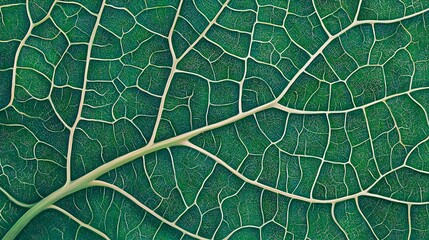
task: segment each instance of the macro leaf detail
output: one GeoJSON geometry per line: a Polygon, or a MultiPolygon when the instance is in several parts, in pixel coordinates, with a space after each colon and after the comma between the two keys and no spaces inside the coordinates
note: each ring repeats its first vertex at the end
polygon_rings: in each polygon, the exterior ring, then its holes
{"type": "Polygon", "coordinates": [[[429,1],[359,0],[149,0],[141,1],[99,0],[0,0],[0,237],[7,239],[429,239],[429,45],[429,1]]]}

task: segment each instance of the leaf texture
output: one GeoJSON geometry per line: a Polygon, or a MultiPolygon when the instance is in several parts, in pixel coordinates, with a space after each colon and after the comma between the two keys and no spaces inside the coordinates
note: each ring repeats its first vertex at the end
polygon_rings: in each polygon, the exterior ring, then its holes
{"type": "Polygon", "coordinates": [[[136,1],[106,0],[0,0],[0,236],[9,239],[429,239],[429,27],[429,1],[365,0],[155,0],[136,1]]]}

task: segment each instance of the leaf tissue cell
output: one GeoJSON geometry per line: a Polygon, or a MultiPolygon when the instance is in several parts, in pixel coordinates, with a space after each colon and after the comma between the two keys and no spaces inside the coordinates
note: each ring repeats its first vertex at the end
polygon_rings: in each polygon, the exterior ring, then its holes
{"type": "Polygon", "coordinates": [[[15,239],[429,239],[429,27],[429,1],[361,0],[150,0],[142,1],[104,0],[0,0],[0,239],[15,239]]]}

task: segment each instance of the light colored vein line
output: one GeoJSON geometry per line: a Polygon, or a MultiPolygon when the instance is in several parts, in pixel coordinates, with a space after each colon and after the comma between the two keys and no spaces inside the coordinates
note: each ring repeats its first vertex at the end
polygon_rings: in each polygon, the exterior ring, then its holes
{"type": "Polygon", "coordinates": [[[215,23],[223,11],[227,6],[229,4],[230,0],[227,0],[221,7],[220,9],[214,17],[209,23],[207,26],[194,42],[187,48],[179,58],[180,59],[181,59],[188,54],[187,53],[191,51],[200,40],[205,37],[207,33],[215,23]]]}
{"type": "Polygon", "coordinates": [[[253,185],[271,192],[285,196],[290,198],[307,202],[312,203],[333,203],[333,204],[351,199],[356,198],[363,196],[367,196],[386,200],[403,204],[424,205],[429,204],[429,201],[419,202],[409,202],[396,199],[368,192],[373,187],[386,176],[406,166],[402,165],[387,172],[380,176],[374,183],[364,190],[357,193],[339,198],[334,199],[324,200],[317,199],[304,197],[294,194],[290,193],[265,185],[253,180],[251,180],[244,176],[215,155],[200,147],[187,141],[181,144],[193,149],[208,157],[213,159],[217,163],[221,165],[236,176],[245,182],[249,184],[253,185]]]}
{"type": "MultiPolygon", "coordinates": [[[[388,171],[383,174],[380,173],[380,175],[376,181],[375,181],[369,186],[363,191],[365,191],[367,192],[388,175],[401,169],[402,168],[409,168],[413,170],[416,170],[406,164],[408,159],[414,151],[416,151],[419,147],[422,144],[428,141],[429,141],[429,136],[428,136],[419,143],[414,146],[407,154],[404,159],[404,163],[399,166],[388,171]]],[[[423,172],[421,173],[429,174],[429,173],[423,172]]]]}
{"type": "Polygon", "coordinates": [[[425,13],[429,11],[429,8],[414,13],[413,14],[407,15],[403,17],[394,19],[386,20],[364,20],[356,21],[359,25],[364,24],[385,24],[394,23],[406,20],[420,15],[425,13]]]}
{"type": "Polygon", "coordinates": [[[22,6],[26,4],[24,3],[9,3],[11,4],[0,5],[0,10],[4,8],[19,6],[22,6]]]}
{"type": "Polygon", "coordinates": [[[75,5],[85,10],[90,14],[93,16],[96,16],[96,13],[94,13],[90,10],[83,4],[78,2],[79,1],[70,1],[58,0],[59,3],[74,5],[75,5]]]}
{"type": "Polygon", "coordinates": [[[29,0],[26,1],[27,16],[30,23],[29,29],[24,37],[21,41],[17,49],[15,54],[12,72],[11,92],[11,94],[9,102],[6,106],[5,108],[6,108],[12,105],[14,99],[16,82],[17,71],[18,63],[18,59],[21,51],[26,41],[29,37],[34,27],[34,25],[31,18],[29,8],[29,0]]]}
{"type": "Polygon", "coordinates": [[[336,34],[329,37],[327,41],[316,51],[304,65],[295,75],[284,90],[282,92],[274,101],[274,102],[278,102],[286,93],[297,79],[306,69],[313,61],[317,56],[321,54],[326,47],[335,39],[339,37],[349,30],[357,26],[364,25],[364,24],[385,23],[393,23],[397,22],[417,16],[426,12],[429,11],[429,8],[422,11],[406,16],[402,18],[394,19],[387,21],[382,20],[384,21],[379,20],[379,21],[374,20],[356,21],[351,24],[336,34]]]}
{"type": "Polygon", "coordinates": [[[17,205],[21,207],[28,208],[32,207],[35,204],[30,204],[24,203],[15,198],[5,190],[1,187],[0,188],[0,192],[1,192],[12,202],[17,205]]]}
{"type": "Polygon", "coordinates": [[[309,204],[307,208],[305,217],[306,223],[306,233],[304,238],[305,240],[310,239],[308,236],[310,229],[310,221],[309,223],[310,219],[309,214],[310,209],[312,206],[312,204],[309,204]]]}
{"type": "Polygon", "coordinates": [[[364,195],[362,196],[371,197],[372,197],[385,200],[390,202],[401,203],[399,204],[410,205],[428,205],[429,203],[429,201],[416,202],[414,201],[407,201],[401,200],[394,198],[381,195],[368,192],[364,195]]]}
{"type": "MultiPolygon", "coordinates": [[[[149,144],[153,144],[155,140],[157,131],[161,120],[167,95],[172,81],[175,74],[178,63],[190,52],[201,39],[205,37],[206,34],[210,29],[228,4],[230,0],[227,0],[222,6],[221,8],[212,20],[207,26],[204,30],[194,42],[184,51],[182,55],[176,58],[175,53],[173,56],[173,62],[170,74],[167,81],[158,111],[157,120],[156,120],[154,128],[149,144]]],[[[172,36],[177,21],[179,17],[179,15],[183,1],[180,1],[178,9],[169,34],[169,40],[170,48],[172,48],[172,36]]],[[[174,53],[174,52],[174,48],[169,50],[174,53]]]]}
{"type": "Polygon", "coordinates": [[[378,239],[377,234],[375,233],[373,228],[372,227],[372,226],[365,215],[363,213],[359,204],[358,198],[356,198],[355,201],[356,206],[358,210],[358,211],[362,217],[364,221],[372,233],[375,238],[378,239]]]}
{"type": "MultiPolygon", "coordinates": [[[[9,230],[4,237],[12,239],[38,214],[55,202],[69,195],[87,187],[90,182],[104,174],[116,168],[132,161],[137,158],[159,150],[174,146],[179,145],[188,139],[204,132],[212,130],[234,122],[272,107],[276,104],[289,89],[293,82],[292,80],[277,99],[273,101],[252,109],[246,112],[234,116],[228,119],[197,129],[188,132],[157,143],[150,144],[121,156],[100,166],[96,169],[84,175],[65,186],[52,193],[37,203],[24,214],[9,230]]],[[[363,24],[367,22],[355,22],[334,36],[337,37],[353,27],[363,24]]],[[[295,81],[315,57],[313,55],[310,59],[294,77],[295,81]]],[[[337,199],[336,202],[342,201],[362,195],[363,193],[337,199]]],[[[322,46],[326,47],[329,43],[322,46]]],[[[322,48],[318,51],[323,52],[322,48]]],[[[396,21],[402,21],[400,19],[396,21]]]]}
{"type": "Polygon", "coordinates": [[[59,207],[55,205],[53,205],[49,207],[49,208],[57,211],[63,214],[80,225],[81,226],[95,233],[101,237],[105,239],[110,239],[106,234],[95,228],[90,225],[83,222],[64,209],[59,207]]]}
{"type": "Polygon", "coordinates": [[[310,57],[306,63],[299,70],[294,76],[286,87],[282,92],[274,101],[274,102],[278,102],[289,90],[292,85],[307,68],[324,50],[332,41],[336,39],[349,30],[354,27],[359,25],[361,25],[356,22],[353,23],[336,34],[335,35],[331,35],[325,43],[312,55],[310,55],[310,57]]]}
{"type": "Polygon", "coordinates": [[[88,81],[88,74],[92,48],[97,30],[100,23],[101,18],[105,5],[105,0],[103,0],[98,15],[97,13],[97,18],[92,32],[90,38],[88,45],[86,60],[85,65],[83,85],[82,90],[81,97],[76,118],[74,123],[70,130],[68,145],[67,160],[66,167],[67,173],[66,180],[66,184],[70,183],[71,179],[71,164],[72,150],[74,137],[75,131],[76,133],[77,126],[80,120],[84,104],[86,89],[86,85],[88,81]]]}
{"type": "Polygon", "coordinates": [[[411,204],[407,204],[407,210],[408,226],[408,238],[406,239],[411,239],[412,229],[412,223],[411,208],[412,207],[411,204]]]}
{"type": "Polygon", "coordinates": [[[333,36],[332,35],[328,30],[323,22],[323,20],[318,11],[317,8],[315,1],[316,0],[312,0],[312,3],[316,14],[318,19],[319,19],[321,25],[324,30],[328,36],[329,37],[333,36]]]}
{"type": "Polygon", "coordinates": [[[429,172],[421,169],[418,169],[414,167],[407,165],[403,166],[411,170],[422,174],[429,175],[429,172]]]}
{"type": "Polygon", "coordinates": [[[105,173],[122,165],[132,161],[137,158],[156,151],[162,149],[177,145],[178,145],[191,138],[202,133],[230,124],[257,113],[267,109],[276,104],[274,101],[269,103],[265,104],[243,113],[222,121],[196,129],[169,139],[159,142],[153,144],[149,144],[144,147],[133,151],[119,157],[102,165],[96,169],[79,178],[79,179],[74,182],[79,183],[87,183],[105,173]]]}
{"type": "Polygon", "coordinates": [[[49,10],[44,18],[43,18],[38,22],[34,23],[32,19],[31,18],[29,6],[29,0],[26,1],[26,6],[27,16],[30,23],[29,29],[24,37],[21,41],[16,51],[12,71],[11,92],[11,94],[9,102],[2,110],[12,105],[14,99],[15,93],[16,80],[18,64],[19,55],[27,40],[31,35],[32,30],[37,26],[41,24],[49,18],[50,18],[51,12],[58,0],[55,0],[52,4],[49,10]]]}
{"type": "Polygon", "coordinates": [[[354,19],[354,22],[356,22],[358,18],[358,16],[360,12],[361,7],[363,0],[359,0],[358,6],[356,12],[354,19]]]}
{"type": "Polygon", "coordinates": [[[418,88],[415,88],[405,92],[393,94],[382,98],[363,105],[348,109],[340,110],[325,110],[327,111],[321,110],[303,110],[292,108],[277,103],[273,106],[278,109],[289,113],[298,114],[302,115],[303,114],[330,114],[347,113],[358,110],[365,109],[369,107],[386,101],[397,97],[405,95],[409,95],[414,92],[425,90],[429,90],[429,87],[422,87],[418,88]]]}
{"type": "MultiPolygon", "coordinates": [[[[248,60],[251,56],[252,46],[253,48],[254,38],[255,28],[258,23],[257,19],[253,24],[252,26],[250,44],[249,49],[247,55],[247,56],[245,59],[243,76],[240,82],[239,83],[239,87],[238,106],[238,112],[241,113],[243,112],[243,105],[242,101],[243,101],[244,81],[245,81],[248,70],[248,60]]],[[[258,11],[256,14],[256,19],[258,18],[259,6],[258,7],[258,11]]],[[[229,72],[229,67],[228,70],[229,72]]]]}
{"type": "Polygon", "coordinates": [[[169,32],[168,37],[168,42],[171,55],[172,55],[173,61],[177,61],[177,58],[174,50],[173,41],[173,35],[175,27],[180,16],[180,14],[182,6],[184,0],[181,0],[177,8],[176,14],[169,32]]]}
{"type": "Polygon", "coordinates": [[[171,27],[170,32],[169,30],[168,41],[170,50],[173,60],[173,62],[170,73],[168,77],[167,81],[161,100],[159,107],[156,121],[154,127],[153,132],[148,144],[153,144],[155,140],[157,131],[159,127],[159,125],[162,119],[162,115],[164,108],[165,103],[170,86],[176,71],[177,65],[179,61],[175,53],[172,39],[175,27],[180,16],[180,13],[182,5],[184,0],[181,0],[178,5],[176,14],[171,27]]]}
{"type": "MultiPolygon", "coordinates": [[[[229,239],[236,233],[244,229],[258,229],[260,234],[259,235],[259,239],[264,239],[261,236],[261,232],[263,231],[259,231],[263,228],[262,227],[253,225],[244,225],[240,224],[240,227],[238,227],[231,231],[227,236],[222,239],[226,240],[229,239]]],[[[238,214],[240,215],[240,213],[238,210],[238,214]]],[[[244,239],[242,238],[237,238],[240,239],[244,239]]]]}
{"type": "Polygon", "coordinates": [[[143,209],[150,214],[155,217],[163,223],[168,225],[182,232],[182,233],[190,236],[197,239],[207,239],[192,233],[186,230],[167,220],[163,217],[158,214],[150,208],[145,205],[133,196],[124,190],[115,185],[103,181],[95,180],[91,182],[90,182],[88,186],[91,187],[102,187],[109,188],[119,193],[143,209]]]}
{"type": "Polygon", "coordinates": [[[218,157],[204,149],[188,141],[185,142],[181,145],[186,146],[197,151],[206,156],[212,159],[217,163],[224,167],[233,174],[245,182],[251,185],[264,189],[268,191],[294,199],[312,203],[332,203],[344,201],[364,194],[364,192],[360,192],[356,194],[351,195],[336,199],[328,200],[323,200],[305,197],[290,193],[262,184],[256,181],[250,179],[246,177],[230,166],[218,157]]]}
{"type": "Polygon", "coordinates": [[[335,208],[336,204],[334,204],[336,203],[332,204],[331,209],[331,216],[333,220],[338,227],[344,235],[345,235],[346,239],[351,239],[348,236],[347,232],[345,230],[338,221],[335,215],[335,208]]]}
{"type": "Polygon", "coordinates": [[[372,159],[373,159],[375,166],[377,170],[378,175],[381,176],[382,176],[382,174],[379,167],[378,162],[378,161],[377,157],[375,153],[374,140],[372,135],[371,130],[369,123],[369,121],[367,115],[367,111],[362,111],[365,119],[365,124],[369,139],[369,143],[370,143],[372,159]]]}

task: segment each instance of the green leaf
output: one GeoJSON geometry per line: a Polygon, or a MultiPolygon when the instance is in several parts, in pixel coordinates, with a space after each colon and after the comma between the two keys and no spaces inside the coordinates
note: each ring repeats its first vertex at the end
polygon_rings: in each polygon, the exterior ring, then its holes
{"type": "Polygon", "coordinates": [[[156,0],[136,1],[114,0],[0,0],[0,236],[4,239],[340,239],[429,239],[429,39],[429,1],[365,0],[156,0]]]}

